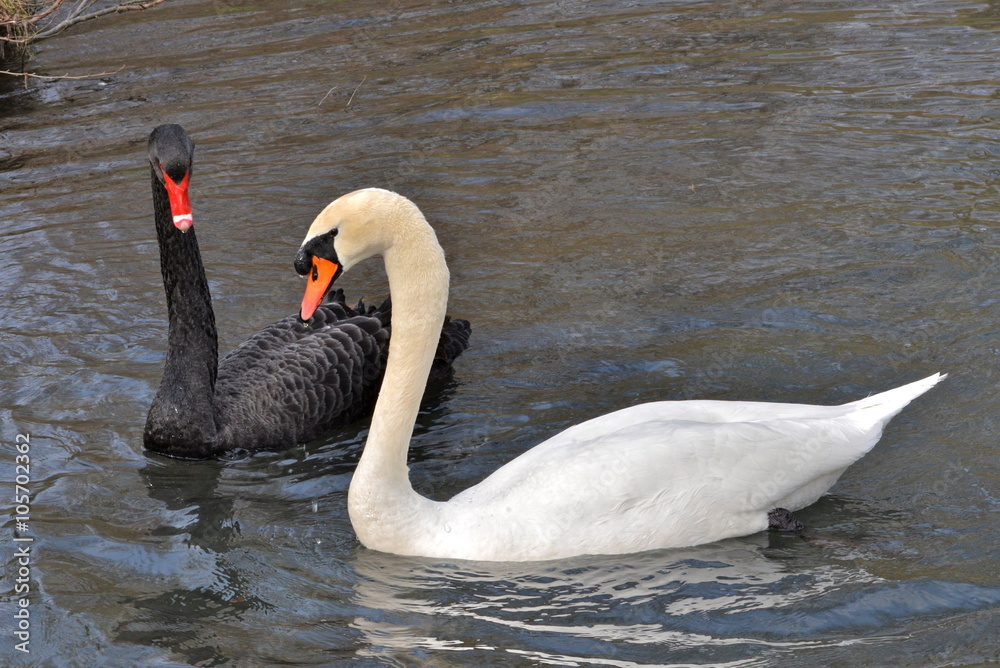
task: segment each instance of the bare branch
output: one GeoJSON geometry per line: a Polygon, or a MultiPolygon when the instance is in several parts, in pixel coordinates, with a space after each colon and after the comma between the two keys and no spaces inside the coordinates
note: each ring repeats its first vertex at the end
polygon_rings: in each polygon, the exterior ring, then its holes
{"type": "Polygon", "coordinates": [[[32,24],[36,23],[41,20],[46,18],[62,5],[64,0],[52,0],[52,3],[42,11],[34,15],[25,22],[32,24]]]}
{"type": "Polygon", "coordinates": [[[31,39],[44,39],[61,32],[71,26],[103,16],[114,13],[143,10],[162,4],[165,0],[151,0],[145,1],[133,0],[86,14],[82,14],[96,0],[81,0],[66,19],[55,25],[44,29],[34,34],[31,39]]]}
{"type": "Polygon", "coordinates": [[[98,78],[112,75],[120,72],[126,67],[123,65],[116,70],[85,75],[40,75],[23,72],[17,72],[5,70],[0,70],[0,75],[7,75],[24,78],[25,86],[27,89],[27,83],[29,78],[45,80],[76,80],[98,78]]]}

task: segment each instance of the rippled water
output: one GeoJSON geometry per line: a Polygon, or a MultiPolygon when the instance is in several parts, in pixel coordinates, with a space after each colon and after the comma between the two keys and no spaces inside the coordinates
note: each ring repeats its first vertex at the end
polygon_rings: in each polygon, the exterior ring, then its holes
{"type": "MultiPolygon", "coordinates": [[[[15,651],[13,516],[4,521],[2,661],[38,665],[578,665],[852,666],[975,665],[998,660],[997,392],[1000,265],[1000,80],[1000,4],[941,0],[760,2],[263,2],[175,0],[155,10],[96,22],[38,46],[32,71],[53,74],[124,70],[101,79],[6,84],[0,97],[0,331],[3,494],[11,510],[16,434],[31,437],[31,655],[15,651]],[[166,326],[145,159],[145,136],[160,122],[181,122],[198,143],[192,196],[224,351],[264,324],[295,311],[301,293],[290,262],[309,221],[333,197],[360,186],[387,186],[414,198],[438,230],[453,272],[451,313],[473,321],[473,346],[423,412],[412,448],[412,479],[423,493],[444,499],[566,425],[641,401],[692,397],[840,403],[942,370],[951,378],[897,417],[879,446],[801,517],[811,528],[809,540],[760,535],[682,550],[511,566],[401,558],[360,549],[346,517],[346,490],[366,432],[362,424],[296,450],[215,463],[169,461],[143,453],[140,431],[161,372],[166,326]]],[[[384,272],[372,261],[342,279],[351,296],[385,292],[384,272]]]]}

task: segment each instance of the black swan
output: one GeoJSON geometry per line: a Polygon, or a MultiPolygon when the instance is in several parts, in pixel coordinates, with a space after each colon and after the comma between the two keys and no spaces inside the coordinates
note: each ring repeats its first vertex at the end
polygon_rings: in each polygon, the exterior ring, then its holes
{"type": "MultiPolygon", "coordinates": [[[[274,450],[315,439],[334,428],[364,417],[372,411],[385,368],[388,353],[390,305],[347,307],[342,292],[331,293],[332,300],[320,305],[307,323],[294,314],[258,331],[219,362],[216,327],[209,289],[194,229],[188,193],[194,143],[179,125],[161,125],[151,132],[148,145],[155,219],[169,320],[167,357],[161,383],[148,414],[144,432],[145,448],[167,456],[192,459],[213,458],[234,450],[274,450]]],[[[435,362],[437,372],[446,372],[452,361],[468,347],[470,328],[468,321],[445,318],[435,362]]]]}

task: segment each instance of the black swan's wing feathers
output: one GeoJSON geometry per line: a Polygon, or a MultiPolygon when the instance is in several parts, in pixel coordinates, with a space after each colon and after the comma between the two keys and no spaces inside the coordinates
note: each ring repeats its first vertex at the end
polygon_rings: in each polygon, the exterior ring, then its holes
{"type": "MultiPolygon", "coordinates": [[[[357,420],[372,412],[384,372],[389,349],[391,302],[387,299],[376,307],[359,302],[355,309],[346,305],[340,290],[317,309],[309,324],[302,323],[296,316],[287,317],[255,333],[220,361],[215,394],[219,440],[224,449],[272,449],[292,446],[318,437],[330,429],[357,420]]],[[[455,359],[468,348],[471,329],[468,321],[446,317],[431,371],[431,380],[447,376],[455,359]]]]}
{"type": "Polygon", "coordinates": [[[471,325],[467,320],[459,319],[453,319],[446,315],[430,375],[431,380],[437,379],[446,376],[450,373],[453,362],[468,348],[471,334],[471,325]]]}
{"type": "Polygon", "coordinates": [[[220,439],[226,449],[238,448],[257,449],[285,447],[313,439],[332,428],[358,419],[371,411],[385,366],[389,331],[377,317],[355,315],[354,310],[337,301],[320,306],[309,326],[292,315],[254,334],[221,361],[216,386],[216,406],[220,439]]]}

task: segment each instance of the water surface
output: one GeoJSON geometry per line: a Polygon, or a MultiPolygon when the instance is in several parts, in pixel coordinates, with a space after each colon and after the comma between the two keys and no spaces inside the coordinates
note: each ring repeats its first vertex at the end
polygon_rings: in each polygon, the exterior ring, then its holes
{"type": "MultiPolygon", "coordinates": [[[[39,45],[29,67],[42,74],[124,70],[100,79],[5,85],[0,96],[0,337],[4,486],[14,483],[14,437],[32,436],[32,654],[13,650],[14,542],[4,537],[3,657],[27,665],[488,665],[735,666],[978,665],[998,659],[996,379],[1000,314],[1000,101],[1000,4],[942,0],[763,2],[263,2],[175,0],[152,11],[97,21],[39,45]],[[145,138],[161,122],[183,123],[197,143],[192,199],[224,351],[297,307],[301,288],[290,264],[314,214],[339,194],[367,185],[396,189],[417,201],[439,233],[453,274],[450,311],[474,323],[473,345],[421,414],[411,453],[411,478],[422,493],[445,499],[564,426],[637,402],[688,398],[841,403],[943,370],[951,378],[898,416],[875,449],[801,518],[810,526],[810,540],[760,535],[682,550],[515,565],[398,558],[361,549],[346,517],[346,490],[366,432],[363,423],[293,450],[206,464],[165,460],[142,452],[142,425],[162,370],[166,325],[149,193],[145,138]]],[[[372,261],[341,279],[351,297],[385,292],[384,271],[372,261]]]]}

